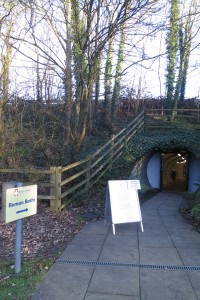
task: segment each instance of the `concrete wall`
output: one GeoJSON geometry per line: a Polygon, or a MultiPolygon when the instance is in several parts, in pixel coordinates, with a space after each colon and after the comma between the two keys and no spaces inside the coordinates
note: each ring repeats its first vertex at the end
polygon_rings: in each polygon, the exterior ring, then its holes
{"type": "Polygon", "coordinates": [[[139,160],[134,164],[134,167],[131,174],[130,179],[136,179],[140,180],[141,186],[141,190],[144,191],[151,189],[151,186],[148,180],[147,175],[147,171],[146,173],[147,167],[147,166],[149,159],[149,155],[145,156],[139,160]]]}
{"type": "Polygon", "coordinates": [[[154,153],[149,160],[147,166],[147,177],[149,182],[151,186],[151,187],[156,188],[160,188],[160,177],[161,159],[161,155],[158,151],[157,153],[154,153]]]}
{"type": "MultiPolygon", "coordinates": [[[[160,188],[161,186],[160,180],[161,158],[161,152],[156,153],[147,155],[135,163],[130,179],[139,179],[141,183],[142,189],[145,190],[151,188],[160,188]]],[[[196,158],[194,154],[190,154],[188,162],[189,167],[188,180],[188,192],[195,192],[199,187],[195,185],[199,180],[200,185],[200,160],[196,158]]],[[[178,164],[176,168],[177,174],[177,178],[179,181],[183,180],[183,166],[178,164]]],[[[168,176],[171,182],[170,171],[168,172],[166,167],[165,171],[165,177],[168,176]]],[[[167,183],[166,177],[165,180],[167,183]]]]}
{"type": "Polygon", "coordinates": [[[200,160],[196,158],[193,154],[190,154],[189,159],[189,170],[188,187],[188,191],[191,192],[195,192],[197,189],[199,187],[194,184],[198,182],[200,183],[200,160]]]}

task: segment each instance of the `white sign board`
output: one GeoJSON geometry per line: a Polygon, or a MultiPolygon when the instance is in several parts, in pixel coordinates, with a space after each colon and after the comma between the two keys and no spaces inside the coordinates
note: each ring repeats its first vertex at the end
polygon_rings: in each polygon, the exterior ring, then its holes
{"type": "MultiPolygon", "coordinates": [[[[141,189],[139,180],[116,180],[114,181],[108,181],[108,185],[110,202],[111,209],[112,223],[114,224],[127,223],[136,222],[140,222],[142,230],[143,232],[142,219],[139,200],[137,189],[141,189]]],[[[113,231],[115,235],[115,229],[113,225],[113,231]]]]}
{"type": "Polygon", "coordinates": [[[29,185],[31,186],[26,186],[13,188],[9,189],[6,190],[6,203],[5,222],[7,223],[33,215],[37,213],[37,185],[29,185]]]}

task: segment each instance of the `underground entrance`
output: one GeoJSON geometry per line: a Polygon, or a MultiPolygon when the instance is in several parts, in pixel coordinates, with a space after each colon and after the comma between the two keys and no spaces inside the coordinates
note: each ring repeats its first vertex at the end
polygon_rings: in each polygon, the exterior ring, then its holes
{"type": "Polygon", "coordinates": [[[187,191],[188,175],[188,153],[184,152],[175,152],[177,153],[171,152],[173,153],[161,153],[161,166],[160,175],[161,189],[164,190],[174,191],[178,191],[182,192],[187,191]]]}
{"type": "Polygon", "coordinates": [[[156,189],[168,191],[183,192],[185,191],[194,192],[198,189],[198,185],[200,182],[200,159],[196,157],[193,153],[185,151],[180,150],[172,152],[158,152],[150,153],[141,159],[136,163],[132,172],[131,178],[136,178],[140,180],[143,191],[151,189],[156,189]]]}

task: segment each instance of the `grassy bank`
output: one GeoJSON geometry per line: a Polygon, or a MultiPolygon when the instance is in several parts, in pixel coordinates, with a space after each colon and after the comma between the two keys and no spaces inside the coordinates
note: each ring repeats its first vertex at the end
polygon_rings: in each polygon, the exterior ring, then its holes
{"type": "Polygon", "coordinates": [[[25,261],[23,261],[22,265],[21,272],[15,275],[14,264],[13,260],[8,261],[4,260],[0,262],[0,300],[26,300],[30,299],[31,294],[37,284],[47,272],[51,265],[53,264],[54,260],[53,258],[49,259],[41,259],[43,260],[32,259],[25,261]]]}
{"type": "Polygon", "coordinates": [[[194,193],[188,193],[190,192],[185,193],[185,200],[184,204],[180,210],[182,214],[195,229],[199,232],[200,232],[200,191],[198,191],[194,193]]]}

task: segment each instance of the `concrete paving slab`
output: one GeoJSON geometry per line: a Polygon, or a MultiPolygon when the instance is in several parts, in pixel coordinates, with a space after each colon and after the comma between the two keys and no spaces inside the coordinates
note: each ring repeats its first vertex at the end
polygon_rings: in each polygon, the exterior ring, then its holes
{"type": "Polygon", "coordinates": [[[142,264],[146,264],[165,265],[183,265],[182,261],[179,255],[179,254],[175,248],[161,248],[163,247],[157,248],[151,248],[147,247],[145,248],[141,248],[140,251],[140,263],[142,264]]]}
{"type": "Polygon", "coordinates": [[[164,193],[160,193],[162,194],[162,202],[160,206],[160,208],[165,209],[163,208],[167,209],[175,207],[173,208],[177,209],[175,208],[179,209],[180,206],[183,201],[183,196],[181,195],[178,196],[178,195],[174,193],[170,198],[165,197],[164,193]]]}
{"type": "Polygon", "coordinates": [[[46,275],[45,279],[38,288],[36,292],[32,297],[31,300],[83,300],[87,290],[88,284],[92,275],[94,268],[89,266],[73,265],[59,264],[55,264],[46,275]]]}
{"type": "Polygon", "coordinates": [[[191,227],[184,228],[180,228],[168,227],[168,229],[167,229],[170,235],[173,236],[187,237],[194,237],[194,238],[200,235],[199,234],[197,231],[196,231],[190,226],[191,227]]]}
{"type": "Polygon", "coordinates": [[[144,229],[147,227],[151,226],[158,227],[159,227],[159,228],[163,226],[163,223],[161,219],[159,220],[160,219],[155,219],[151,218],[147,217],[149,218],[143,218],[143,223],[144,229]]]}
{"type": "Polygon", "coordinates": [[[155,228],[154,224],[151,224],[151,226],[148,226],[144,227],[144,232],[138,231],[139,236],[140,235],[142,235],[147,236],[145,235],[152,236],[150,235],[157,236],[169,236],[167,229],[164,227],[160,227],[156,226],[155,228]]]}
{"type": "MultiPolygon", "coordinates": [[[[116,224],[115,223],[115,227],[116,235],[129,235],[134,236],[132,235],[137,235],[138,227],[139,226],[140,228],[140,223],[138,223],[134,222],[134,223],[116,224]]],[[[113,232],[112,225],[109,230],[109,234],[113,234],[113,232]]]]}
{"type": "Polygon", "coordinates": [[[168,228],[180,228],[184,229],[191,228],[191,225],[190,224],[186,222],[174,221],[163,221],[167,229],[168,228]]]}
{"type": "Polygon", "coordinates": [[[162,198],[166,204],[166,200],[167,201],[170,203],[179,202],[179,201],[181,202],[183,198],[182,195],[182,193],[171,192],[171,193],[166,192],[165,194],[164,190],[160,195],[162,196],[162,198]]]}
{"type": "Polygon", "coordinates": [[[173,214],[180,215],[180,214],[176,208],[176,210],[172,209],[159,209],[158,213],[159,213],[160,216],[167,215],[168,216],[172,215],[173,217],[173,214]]]}
{"type": "Polygon", "coordinates": [[[148,270],[141,270],[140,273],[141,295],[141,300],[197,300],[195,293],[186,273],[186,272],[182,271],[148,270]]]}
{"type": "Polygon", "coordinates": [[[175,210],[171,209],[169,210],[159,210],[159,215],[162,216],[180,216],[180,212],[177,210],[173,211],[175,210]]]}
{"type": "Polygon", "coordinates": [[[96,267],[90,283],[88,290],[88,292],[93,293],[101,293],[117,295],[119,294],[129,296],[133,295],[139,297],[139,269],[135,269],[126,267],[96,267]]]}
{"type": "Polygon", "coordinates": [[[162,203],[163,201],[162,200],[160,201],[155,200],[157,201],[153,201],[153,199],[151,199],[152,203],[151,201],[152,205],[150,203],[146,202],[143,204],[142,203],[142,208],[143,210],[150,209],[151,211],[153,205],[154,209],[158,209],[162,203]]]}
{"type": "Polygon", "coordinates": [[[138,247],[138,240],[135,235],[121,235],[115,234],[117,235],[108,235],[106,238],[104,245],[105,246],[121,247],[121,245],[126,245],[127,248],[134,247],[132,248],[138,247]]]}
{"type": "Polygon", "coordinates": [[[153,207],[150,205],[147,206],[147,205],[144,204],[146,203],[142,204],[141,208],[141,212],[145,213],[143,212],[149,212],[150,214],[153,213],[158,213],[159,204],[158,206],[153,206],[153,207]]]}
{"type": "Polygon", "coordinates": [[[157,223],[158,225],[162,225],[162,220],[160,216],[158,215],[149,215],[147,214],[146,216],[146,213],[143,217],[143,223],[147,222],[150,223],[148,222],[157,223]]]}
{"type": "Polygon", "coordinates": [[[176,248],[178,249],[182,248],[187,249],[185,248],[192,249],[200,249],[200,235],[197,237],[192,237],[188,236],[187,239],[179,236],[173,236],[171,237],[176,248]]]}
{"type": "Polygon", "coordinates": [[[182,201],[183,198],[182,193],[174,192],[164,192],[164,191],[159,195],[163,197],[161,198],[166,201],[172,202],[176,201],[174,202],[182,201]]]}
{"type": "Polygon", "coordinates": [[[168,211],[174,210],[172,211],[178,211],[180,207],[181,203],[181,201],[176,202],[178,201],[171,202],[167,201],[166,202],[162,202],[164,203],[160,205],[158,209],[160,211],[165,211],[163,210],[168,211]]]}
{"type": "Polygon", "coordinates": [[[162,215],[162,220],[165,222],[163,223],[170,222],[180,222],[181,224],[184,223],[188,223],[185,219],[184,217],[179,214],[180,215],[175,216],[167,215],[168,216],[162,215]]]}
{"type": "Polygon", "coordinates": [[[85,225],[80,232],[82,233],[99,234],[106,234],[109,230],[110,224],[104,224],[104,221],[102,220],[100,221],[94,221],[85,225]]]}
{"type": "Polygon", "coordinates": [[[143,234],[139,235],[139,249],[141,249],[145,247],[150,248],[173,248],[174,246],[174,245],[170,237],[168,236],[160,236],[146,235],[141,235],[143,234]]]}
{"type": "Polygon", "coordinates": [[[78,233],[72,241],[71,243],[79,245],[94,245],[98,246],[103,245],[105,239],[105,235],[101,234],[96,234],[82,233],[78,233]]]}
{"type": "Polygon", "coordinates": [[[107,294],[88,293],[87,292],[85,299],[86,300],[140,300],[140,297],[134,296],[117,295],[107,294]]]}
{"type": "Polygon", "coordinates": [[[120,262],[131,262],[138,263],[139,259],[139,254],[138,247],[128,247],[125,245],[121,245],[120,247],[110,246],[104,246],[101,253],[99,260],[101,261],[120,262]]]}
{"type": "Polygon", "coordinates": [[[186,248],[182,248],[178,249],[179,254],[185,265],[193,266],[200,266],[200,247],[196,249],[186,248]]]}
{"type": "Polygon", "coordinates": [[[200,272],[190,272],[188,271],[187,273],[192,286],[195,292],[197,299],[200,300],[200,272]]]}
{"type": "Polygon", "coordinates": [[[98,260],[100,253],[102,249],[102,246],[83,245],[78,246],[76,243],[72,243],[68,245],[68,246],[64,251],[60,257],[61,259],[76,260],[98,260]]]}
{"type": "Polygon", "coordinates": [[[164,202],[163,201],[163,205],[162,203],[158,209],[160,213],[160,211],[165,212],[163,211],[167,212],[174,211],[179,211],[180,205],[179,201],[177,204],[177,202],[171,203],[168,201],[164,202]]]}
{"type": "Polygon", "coordinates": [[[153,209],[148,208],[148,209],[141,208],[142,219],[143,218],[150,216],[159,216],[159,212],[153,208],[153,209]]]}

